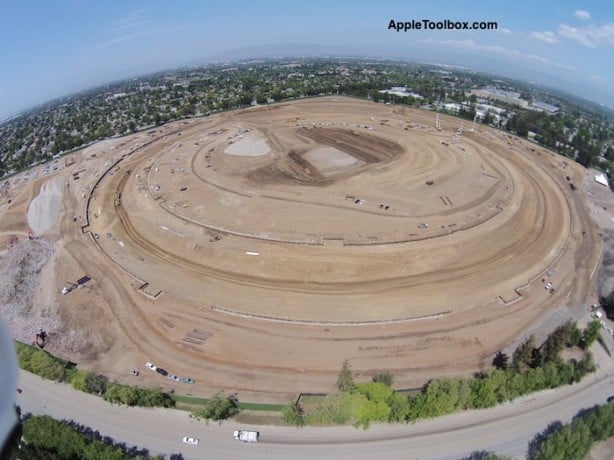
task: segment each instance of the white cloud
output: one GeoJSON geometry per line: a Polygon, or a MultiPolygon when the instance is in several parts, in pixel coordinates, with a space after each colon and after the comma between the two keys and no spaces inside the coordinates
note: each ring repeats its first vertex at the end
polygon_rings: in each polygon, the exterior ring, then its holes
{"type": "Polygon", "coordinates": [[[147,17],[147,9],[137,9],[116,20],[107,26],[105,33],[107,39],[96,47],[99,48],[105,48],[117,45],[126,42],[137,39],[147,34],[148,29],[147,27],[150,23],[147,17]]]}
{"type": "Polygon", "coordinates": [[[584,10],[576,10],[574,14],[575,17],[581,20],[587,20],[591,19],[591,16],[589,12],[584,10]]]}
{"type": "Polygon", "coordinates": [[[500,31],[499,32],[505,35],[509,35],[513,32],[511,30],[507,28],[502,27],[496,30],[500,31]]]}
{"type": "Polygon", "coordinates": [[[454,39],[445,40],[425,39],[420,42],[436,45],[448,46],[475,51],[486,52],[505,56],[522,60],[527,60],[539,63],[548,66],[576,72],[578,71],[575,67],[555,62],[537,55],[523,53],[518,50],[506,48],[498,45],[486,45],[478,43],[471,39],[459,40],[452,40],[454,39]]]}
{"type": "Polygon", "coordinates": [[[602,46],[614,45],[614,23],[609,23],[599,26],[589,25],[585,27],[576,28],[565,24],[561,24],[557,32],[558,35],[586,47],[595,48],[602,46]]]}
{"type": "Polygon", "coordinates": [[[114,22],[109,29],[109,31],[114,32],[122,32],[142,28],[142,26],[146,25],[150,22],[147,17],[147,9],[139,9],[133,11],[127,15],[120,19],[114,22]]]}
{"type": "Polygon", "coordinates": [[[546,32],[531,32],[530,37],[534,39],[542,41],[549,44],[553,44],[558,42],[558,41],[555,34],[554,33],[549,31],[544,31],[546,32]]]}
{"type": "Polygon", "coordinates": [[[141,37],[143,35],[136,33],[132,33],[134,34],[127,34],[119,36],[116,37],[108,40],[99,45],[98,48],[104,48],[122,43],[128,41],[141,37]]]}
{"type": "Polygon", "coordinates": [[[155,23],[149,20],[146,9],[137,9],[110,24],[105,32],[107,40],[99,44],[96,48],[106,48],[130,41],[146,38],[161,36],[190,28],[191,26],[186,24],[168,25],[163,26],[155,23]]]}
{"type": "Polygon", "coordinates": [[[591,80],[599,84],[604,84],[608,83],[608,80],[600,75],[590,74],[589,77],[591,80]]]}

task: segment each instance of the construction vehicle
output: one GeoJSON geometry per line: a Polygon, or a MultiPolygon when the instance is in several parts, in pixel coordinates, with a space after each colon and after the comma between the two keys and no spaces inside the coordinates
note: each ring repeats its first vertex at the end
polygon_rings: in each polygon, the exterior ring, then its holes
{"type": "Polygon", "coordinates": [[[244,442],[258,442],[259,436],[259,432],[255,431],[235,430],[234,433],[234,439],[237,440],[244,442]]]}
{"type": "Polygon", "coordinates": [[[35,334],[35,343],[40,349],[44,348],[47,335],[44,329],[42,327],[39,332],[35,334]]]}
{"type": "Polygon", "coordinates": [[[76,288],[83,287],[86,283],[90,281],[92,279],[87,275],[82,277],[77,280],[77,283],[70,282],[66,282],[65,286],[63,287],[61,291],[64,296],[76,288]]]}
{"type": "Polygon", "coordinates": [[[78,285],[74,283],[70,282],[67,282],[61,291],[64,296],[73,290],[78,287],[78,285]]]}

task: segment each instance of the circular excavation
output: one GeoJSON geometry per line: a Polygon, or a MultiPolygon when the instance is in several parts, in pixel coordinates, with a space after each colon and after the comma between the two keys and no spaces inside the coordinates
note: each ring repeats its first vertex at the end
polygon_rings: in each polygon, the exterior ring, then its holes
{"type": "Polygon", "coordinates": [[[83,197],[76,198],[79,230],[71,232],[89,254],[78,262],[95,281],[120,325],[113,334],[125,348],[112,347],[107,357],[92,357],[92,366],[114,371],[113,353],[153,361],[176,374],[192,375],[205,386],[280,396],[300,391],[319,392],[332,390],[341,362],[348,358],[359,378],[390,370],[400,388],[416,386],[434,375],[468,373],[491,361],[493,353],[517,339],[535,321],[564,302],[585,295],[597,255],[582,236],[583,206],[579,193],[568,188],[567,175],[581,183],[582,168],[544,149],[494,130],[472,127],[458,119],[441,117],[441,129],[435,129],[435,114],[353,99],[328,97],[254,108],[166,125],[116,142],[104,155],[82,159],[74,168],[97,165],[97,174],[81,179],[83,197]]]}

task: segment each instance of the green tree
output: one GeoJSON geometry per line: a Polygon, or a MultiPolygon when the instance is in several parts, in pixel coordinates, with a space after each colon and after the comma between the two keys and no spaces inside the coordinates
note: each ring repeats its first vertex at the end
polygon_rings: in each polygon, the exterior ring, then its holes
{"type": "Polygon", "coordinates": [[[77,390],[85,392],[87,391],[87,377],[89,373],[86,371],[78,370],[72,377],[70,382],[73,387],[77,390]]]}
{"type": "Polygon", "coordinates": [[[385,372],[379,374],[374,377],[373,378],[373,382],[377,382],[382,383],[390,387],[392,386],[394,378],[392,374],[389,372],[385,372]]]}
{"type": "Polygon", "coordinates": [[[130,406],[136,406],[139,402],[140,399],[139,394],[140,390],[134,386],[122,385],[119,392],[119,396],[121,403],[130,406]]]}
{"type": "Polygon", "coordinates": [[[581,411],[568,425],[556,424],[548,428],[545,433],[541,433],[530,443],[527,458],[531,460],[549,460],[553,459],[580,460],[585,458],[594,443],[614,436],[614,404],[607,404],[602,406],[596,406],[590,409],[581,411]]]}
{"type": "Polygon", "coordinates": [[[298,403],[294,403],[289,405],[282,408],[281,414],[282,418],[285,422],[298,427],[301,427],[305,425],[305,415],[301,405],[298,403]]]}
{"type": "Polygon", "coordinates": [[[214,420],[216,421],[230,418],[237,414],[239,411],[236,397],[232,395],[226,395],[222,392],[220,392],[215,395],[213,399],[206,401],[202,409],[192,412],[191,416],[197,419],[214,420]]]}
{"type": "MultiPolygon", "coordinates": [[[[8,456],[9,460],[99,460],[127,460],[131,459],[146,460],[163,460],[163,456],[151,457],[146,450],[133,447],[129,448],[123,443],[115,443],[111,438],[102,436],[90,428],[72,422],[55,420],[48,416],[26,416],[22,422],[22,439],[15,453],[8,456]]],[[[172,455],[171,459],[176,456],[172,455]]]]}
{"type": "Polygon", "coordinates": [[[348,392],[353,391],[356,385],[354,379],[349,361],[346,359],[343,363],[337,379],[337,387],[340,391],[344,392],[348,392]]]}
{"type": "Polygon", "coordinates": [[[453,412],[457,410],[459,397],[460,380],[455,378],[440,378],[432,380],[428,383],[424,392],[425,396],[424,408],[421,414],[424,417],[433,417],[453,412]]]}
{"type": "Polygon", "coordinates": [[[106,390],[108,383],[108,378],[104,376],[95,374],[87,371],[79,370],[73,374],[70,382],[74,389],[93,394],[103,394],[106,390]]]}
{"type": "Polygon", "coordinates": [[[162,388],[155,388],[153,389],[140,389],[139,400],[139,405],[145,407],[162,407],[167,408],[175,406],[175,402],[174,401],[169,394],[163,391],[162,388]]]}
{"type": "Polygon", "coordinates": [[[533,367],[534,361],[533,359],[534,355],[535,343],[535,339],[532,334],[528,339],[519,346],[513,353],[512,366],[516,371],[520,372],[524,372],[533,367]]]}
{"type": "Polygon", "coordinates": [[[23,437],[29,443],[34,443],[43,448],[52,450],[62,458],[71,459],[77,459],[79,453],[85,450],[85,441],[80,435],[65,424],[59,423],[47,415],[29,418],[23,425],[23,437]]]}
{"type": "Polygon", "coordinates": [[[19,342],[15,342],[20,367],[45,379],[57,381],[62,381],[66,378],[68,362],[55,357],[44,351],[29,345],[24,344],[19,342]]]}
{"type": "Polygon", "coordinates": [[[388,421],[390,415],[391,409],[385,401],[368,400],[358,408],[356,415],[357,420],[355,424],[356,427],[361,427],[364,429],[368,429],[372,421],[388,421]]]}
{"type": "MultiPolygon", "coordinates": [[[[614,320],[614,291],[611,291],[608,295],[600,297],[600,302],[601,306],[604,310],[608,319],[614,320]]],[[[610,181],[613,185],[614,181],[610,181]]]]}
{"type": "Polygon", "coordinates": [[[472,396],[470,404],[472,408],[486,408],[494,406],[498,401],[496,389],[495,380],[487,376],[479,378],[475,378],[472,382],[472,396]]]}
{"type": "Polygon", "coordinates": [[[462,460],[511,460],[511,457],[503,456],[498,455],[492,452],[484,451],[474,451],[468,456],[461,459],[462,460]]]}
{"type": "Polygon", "coordinates": [[[103,399],[111,403],[121,403],[121,385],[116,383],[112,383],[108,385],[108,386],[103,396],[103,399]]]}
{"type": "Polygon", "coordinates": [[[574,321],[569,321],[564,324],[556,328],[547,338],[539,349],[539,351],[536,355],[536,365],[543,365],[548,362],[557,360],[562,349],[566,346],[571,346],[573,342],[577,340],[578,333],[576,332],[578,328],[574,321]]]}
{"type": "Polygon", "coordinates": [[[501,351],[500,351],[495,354],[495,356],[493,360],[493,365],[498,369],[504,370],[507,369],[509,360],[509,356],[501,351]]]}
{"type": "Polygon", "coordinates": [[[583,340],[581,340],[581,345],[583,348],[587,348],[591,346],[595,341],[598,337],[601,329],[600,321],[596,320],[589,323],[583,332],[583,340]]]}

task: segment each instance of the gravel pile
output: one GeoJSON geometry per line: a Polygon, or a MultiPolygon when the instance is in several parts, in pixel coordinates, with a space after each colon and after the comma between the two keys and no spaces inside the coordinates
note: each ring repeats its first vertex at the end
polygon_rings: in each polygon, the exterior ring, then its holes
{"type": "Polygon", "coordinates": [[[42,328],[49,333],[60,329],[61,325],[59,317],[45,306],[33,306],[32,300],[38,285],[41,271],[43,267],[53,253],[53,246],[42,238],[24,241],[14,245],[0,260],[0,315],[8,326],[13,338],[28,343],[33,342],[37,332],[42,328]]]}
{"type": "Polygon", "coordinates": [[[610,230],[602,231],[604,244],[602,263],[599,273],[599,292],[600,296],[607,296],[610,292],[614,290],[614,231],[610,230]]]}

